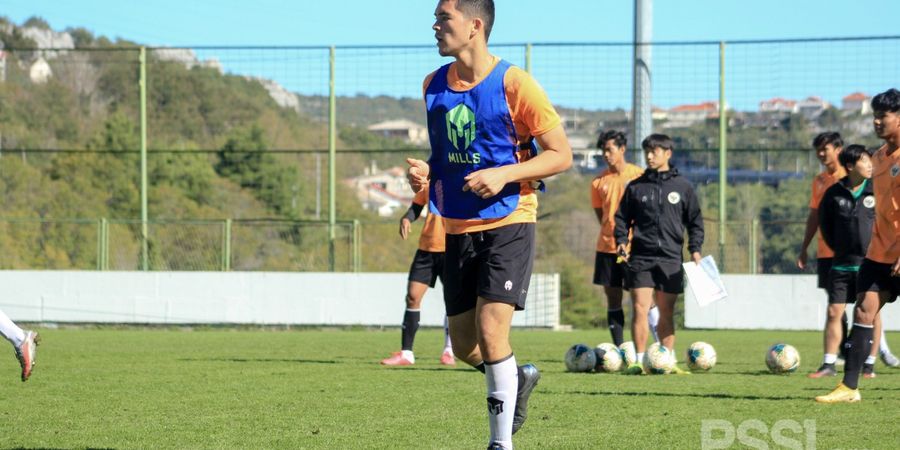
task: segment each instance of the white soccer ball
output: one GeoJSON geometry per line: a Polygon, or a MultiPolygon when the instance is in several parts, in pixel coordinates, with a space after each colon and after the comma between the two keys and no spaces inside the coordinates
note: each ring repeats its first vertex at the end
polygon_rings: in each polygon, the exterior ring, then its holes
{"type": "Polygon", "coordinates": [[[565,355],[565,363],[568,372],[589,372],[594,369],[596,362],[596,356],[593,349],[584,344],[576,344],[569,348],[565,355]]]}
{"type": "Polygon", "coordinates": [[[766,355],[766,365],[771,372],[777,374],[782,374],[791,373],[797,370],[800,365],[800,356],[796,348],[790,345],[782,343],[779,343],[772,346],[768,351],[766,355]]]}
{"type": "Polygon", "coordinates": [[[622,359],[621,354],[616,346],[610,343],[601,343],[594,350],[596,357],[596,364],[594,368],[596,372],[618,372],[622,367],[623,362],[622,359]]]}
{"type": "Polygon", "coordinates": [[[623,361],[625,367],[631,366],[637,362],[636,355],[635,347],[633,341],[628,341],[621,344],[619,348],[623,361]]]}
{"type": "Polygon", "coordinates": [[[658,343],[654,343],[648,348],[644,354],[643,364],[646,371],[651,374],[669,374],[674,370],[676,363],[676,358],[673,352],[658,343]]]}
{"type": "Polygon", "coordinates": [[[715,349],[710,344],[701,341],[691,344],[687,350],[687,363],[690,369],[696,371],[707,371],[711,369],[715,366],[717,359],[717,355],[715,349]]]}

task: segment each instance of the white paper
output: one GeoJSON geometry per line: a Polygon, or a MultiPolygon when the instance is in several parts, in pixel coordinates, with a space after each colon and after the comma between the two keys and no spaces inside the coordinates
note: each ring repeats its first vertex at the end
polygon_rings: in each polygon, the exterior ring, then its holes
{"type": "Polygon", "coordinates": [[[701,259],[699,266],[692,261],[683,263],[683,267],[691,289],[699,305],[703,307],[727,297],[727,292],[719,274],[716,264],[712,256],[706,256],[701,259]]]}

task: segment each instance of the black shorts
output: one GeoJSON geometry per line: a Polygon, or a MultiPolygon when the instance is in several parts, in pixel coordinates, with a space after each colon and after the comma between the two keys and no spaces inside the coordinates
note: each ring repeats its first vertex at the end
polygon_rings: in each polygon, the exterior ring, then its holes
{"type": "Polygon", "coordinates": [[[832,265],[833,258],[818,258],[817,261],[817,287],[827,290],[829,285],[828,280],[832,265]]]}
{"type": "Polygon", "coordinates": [[[476,306],[478,297],[514,305],[516,310],[523,310],[530,281],[535,251],[535,223],[520,223],[503,226],[492,230],[456,235],[447,234],[446,240],[445,267],[443,281],[446,312],[449,317],[472,310],[476,306]]]}
{"type": "Polygon", "coordinates": [[[658,291],[674,294],[681,294],[684,290],[684,275],[681,261],[632,258],[625,269],[625,285],[626,289],[643,288],[653,288],[658,291]]]}
{"type": "Polygon", "coordinates": [[[597,285],[616,288],[620,288],[624,287],[624,264],[617,263],[618,255],[609,253],[596,252],[594,274],[593,283],[597,285]]]}
{"type": "Polygon", "coordinates": [[[419,249],[416,252],[409,271],[408,281],[413,281],[425,284],[433,288],[439,276],[443,280],[442,276],[444,267],[444,253],[440,252],[430,252],[419,249]]]}
{"type": "Polygon", "coordinates": [[[828,279],[828,286],[826,289],[828,296],[828,304],[834,304],[855,303],[857,291],[857,272],[845,271],[831,270],[828,279]]]}
{"type": "Polygon", "coordinates": [[[857,283],[858,292],[875,292],[890,291],[890,296],[887,302],[894,302],[900,293],[900,277],[895,277],[891,276],[892,265],[890,264],[876,262],[865,258],[860,268],[857,283]]]}

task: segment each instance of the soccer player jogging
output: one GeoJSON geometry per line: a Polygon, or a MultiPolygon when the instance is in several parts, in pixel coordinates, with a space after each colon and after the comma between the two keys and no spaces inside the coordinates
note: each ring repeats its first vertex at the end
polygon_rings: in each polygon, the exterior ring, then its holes
{"type": "Polygon", "coordinates": [[[24,330],[19,327],[2,311],[0,311],[0,334],[12,344],[15,350],[15,355],[21,366],[21,379],[23,382],[28,380],[32,373],[35,362],[36,353],[36,349],[40,339],[38,333],[32,331],[24,330]]]}
{"type": "MultiPolygon", "coordinates": [[[[614,130],[608,130],[600,135],[596,146],[601,149],[608,168],[593,180],[591,186],[591,199],[600,227],[596,252],[593,283],[602,286],[607,299],[607,319],[613,343],[617,346],[622,345],[625,320],[622,306],[624,279],[623,266],[617,261],[616,246],[614,233],[615,225],[615,214],[627,184],[638,177],[643,173],[643,169],[626,161],[627,140],[624,133],[614,130]]],[[[657,341],[656,328],[659,316],[658,309],[654,304],[647,315],[651,333],[657,341]]]]}
{"type": "MultiPolygon", "coordinates": [[[[401,337],[401,350],[380,362],[384,365],[395,366],[406,366],[415,364],[413,348],[414,340],[419,326],[421,302],[425,293],[429,287],[434,287],[437,280],[443,273],[445,244],[442,220],[437,214],[427,214],[424,226],[420,235],[419,244],[409,271],[406,299],[406,308],[403,319],[401,337]]],[[[428,192],[427,187],[416,194],[410,207],[400,221],[399,234],[404,241],[408,238],[411,228],[411,223],[418,219],[428,202],[428,192]]],[[[455,359],[452,350],[446,316],[444,323],[445,345],[440,361],[444,365],[455,365],[455,359]]]]}
{"type": "Polygon", "coordinates": [[[815,398],[817,402],[830,403],[857,402],[861,400],[858,383],[861,370],[873,344],[875,318],[884,305],[895,301],[900,291],[900,205],[900,131],[900,91],[892,89],[876,95],[872,100],[874,132],[885,142],[872,156],[873,170],[872,180],[875,199],[875,222],[872,236],[865,258],[860,267],[857,282],[858,294],[854,312],[854,323],[845,346],[846,362],[843,380],[832,392],[815,398]]]}
{"type": "MultiPolygon", "coordinates": [[[[703,220],[698,199],[691,183],[679,175],[678,170],[669,164],[674,146],[670,137],[662,134],[651,134],[642,143],[647,162],[647,171],[627,186],[616,214],[615,238],[618,252],[626,260],[625,285],[631,291],[634,307],[632,331],[638,362],[625,369],[627,374],[637,375],[642,372],[641,362],[646,348],[648,328],[646,317],[651,304],[655,301],[660,313],[658,332],[661,344],[674,353],[675,336],[674,321],[674,308],[676,299],[683,291],[684,276],[681,264],[685,230],[688,235],[688,250],[693,261],[699,264],[704,236],[703,220]],[[629,234],[632,234],[630,253],[628,248],[629,234]]],[[[687,373],[677,367],[674,373],[687,373]]]]}
{"type": "Polygon", "coordinates": [[[534,182],[568,169],[573,157],[559,116],[540,86],[524,71],[489,53],[487,44],[494,19],[494,3],[490,0],[439,0],[433,26],[439,54],[455,58],[428,76],[424,83],[431,153],[428,162],[409,159],[408,179],[416,193],[428,184],[430,191],[430,208],[443,216],[446,234],[444,296],[455,356],[485,373],[490,440],[489,448],[512,448],[512,434],[521,427],[527,415],[527,401],[541,374],[533,365],[518,366],[508,339],[514,310],[523,310],[533,265],[537,203],[534,182]],[[535,139],[543,151],[535,155],[535,139]]]}
{"type": "Polygon", "coordinates": [[[837,360],[839,347],[845,338],[841,323],[842,316],[846,321],[845,304],[856,301],[856,278],[870,241],[875,214],[875,200],[871,183],[872,167],[870,156],[862,145],[850,145],[838,155],[840,165],[848,174],[826,190],[818,205],[818,225],[821,236],[834,255],[825,284],[829,304],[824,334],[824,362],[817,371],[810,374],[810,379],[836,375],[835,364],[837,360]]]}

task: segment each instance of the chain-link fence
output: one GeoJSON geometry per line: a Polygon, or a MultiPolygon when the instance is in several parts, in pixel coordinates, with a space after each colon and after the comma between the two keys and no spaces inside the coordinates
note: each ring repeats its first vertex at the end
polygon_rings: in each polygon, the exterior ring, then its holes
{"type": "MultiPolygon", "coordinates": [[[[144,256],[152,270],[406,270],[416,242],[397,238],[397,220],[412,199],[401,172],[406,157],[428,157],[422,89],[425,76],[446,61],[430,46],[264,47],[148,48],[142,60],[140,48],[81,37],[76,49],[35,49],[25,40],[0,32],[6,45],[0,56],[0,211],[0,266],[11,268],[141,269],[144,256]],[[143,255],[142,190],[147,197],[147,255],[143,255]],[[140,148],[147,147],[147,186],[142,186],[140,148]],[[346,225],[328,227],[329,216],[346,225]],[[147,75],[142,102],[141,70],[147,75]],[[355,233],[347,220],[360,221],[355,233]]],[[[811,178],[820,168],[808,145],[816,132],[839,130],[847,141],[876,147],[866,103],[873,94],[894,86],[899,67],[900,36],[875,38],[727,42],[655,43],[651,45],[653,129],[673,135],[677,146],[675,164],[702,192],[705,217],[717,217],[721,110],[726,117],[728,204],[725,241],[720,249],[718,223],[707,221],[707,251],[720,257],[726,272],[790,273],[802,235],[811,178]],[[724,61],[724,102],[720,97],[720,63],[724,61]]],[[[574,169],[547,182],[551,190],[542,200],[537,271],[559,270],[591,264],[595,221],[586,196],[590,178],[604,167],[593,145],[600,130],[616,128],[630,133],[635,116],[630,112],[633,45],[624,43],[495,45],[491,51],[534,74],[558,109],[577,158],[574,169]]]]}

